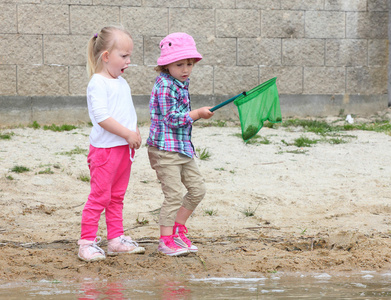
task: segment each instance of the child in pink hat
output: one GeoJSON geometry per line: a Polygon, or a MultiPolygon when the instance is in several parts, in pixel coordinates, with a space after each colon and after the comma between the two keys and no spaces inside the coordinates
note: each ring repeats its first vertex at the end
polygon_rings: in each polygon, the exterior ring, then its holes
{"type": "Polygon", "coordinates": [[[170,256],[186,255],[190,252],[197,252],[198,248],[186,237],[187,230],[185,223],[204,196],[206,191],[203,178],[194,159],[195,153],[191,139],[192,123],[199,118],[208,119],[214,115],[209,106],[191,110],[190,98],[188,90],[191,72],[195,64],[203,58],[197,50],[194,39],[186,33],[172,33],[164,38],[160,43],[161,54],[157,61],[158,66],[154,69],[160,73],[155,82],[149,104],[151,120],[150,132],[147,141],[149,158],[151,166],[155,171],[160,182],[164,196],[164,201],[161,208],[159,220],[160,230],[160,237],[158,251],[170,256]],[[182,192],[183,185],[188,190],[184,196],[182,192]]]}

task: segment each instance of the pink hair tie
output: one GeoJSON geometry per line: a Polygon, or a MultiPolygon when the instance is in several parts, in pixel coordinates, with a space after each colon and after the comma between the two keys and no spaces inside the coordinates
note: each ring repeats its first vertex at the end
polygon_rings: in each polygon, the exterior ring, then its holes
{"type": "Polygon", "coordinates": [[[98,33],[97,32],[94,36],[94,38],[97,38],[98,37],[98,33]]]}

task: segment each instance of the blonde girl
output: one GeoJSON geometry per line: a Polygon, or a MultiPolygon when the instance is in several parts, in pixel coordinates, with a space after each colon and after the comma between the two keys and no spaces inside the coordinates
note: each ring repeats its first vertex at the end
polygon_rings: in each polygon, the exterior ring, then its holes
{"type": "Polygon", "coordinates": [[[89,138],[90,146],[87,160],[90,171],[91,181],[90,180],[91,190],[82,213],[81,228],[81,236],[78,242],[79,246],[78,258],[88,262],[106,259],[105,252],[98,246],[100,239],[97,235],[99,220],[102,212],[105,211],[108,245],[108,255],[115,255],[125,253],[144,253],[145,249],[141,247],[128,236],[124,236],[123,223],[123,201],[129,180],[131,168],[135,153],[135,149],[139,149],[142,141],[137,124],[137,116],[132,100],[130,87],[121,76],[128,67],[133,49],[133,41],[129,33],[121,27],[109,26],[103,28],[89,40],[87,50],[87,69],[90,79],[87,89],[87,101],[89,115],[93,125],[89,138]]]}

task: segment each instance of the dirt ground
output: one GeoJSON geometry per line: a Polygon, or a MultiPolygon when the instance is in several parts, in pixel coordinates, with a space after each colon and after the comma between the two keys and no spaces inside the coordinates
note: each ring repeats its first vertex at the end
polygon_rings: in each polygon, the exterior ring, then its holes
{"type": "MultiPolygon", "coordinates": [[[[48,130],[28,128],[0,129],[0,135],[11,134],[11,139],[0,139],[0,281],[5,282],[19,282],[27,280],[42,280],[78,281],[87,278],[97,278],[110,280],[129,279],[150,279],[167,276],[194,277],[254,277],[277,272],[355,272],[365,270],[388,271],[391,267],[391,135],[370,131],[357,131],[341,132],[346,143],[334,144],[323,140],[310,147],[297,147],[292,145],[294,140],[304,136],[312,139],[321,138],[298,127],[273,129],[264,127],[259,134],[271,143],[244,144],[238,135],[241,131],[238,126],[204,127],[200,124],[193,129],[193,142],[195,147],[210,153],[210,158],[206,160],[196,159],[207,183],[207,195],[188,222],[189,236],[199,248],[199,253],[179,258],[167,257],[157,253],[158,234],[157,213],[163,198],[155,173],[150,167],[145,146],[138,150],[125,200],[124,223],[126,232],[147,249],[145,255],[126,255],[111,257],[102,262],[86,263],[77,259],[77,243],[80,233],[81,212],[89,192],[89,183],[81,180],[89,175],[86,160],[90,127],[82,126],[67,132],[55,132],[48,130]],[[16,165],[30,169],[22,174],[11,171],[16,165]]],[[[370,118],[355,117],[355,122],[369,122],[376,118],[390,119],[391,114],[388,110],[370,118]]],[[[102,237],[102,249],[107,250],[105,219],[103,214],[98,234],[102,237]]],[[[145,142],[148,132],[148,125],[139,127],[145,142]]],[[[327,120],[343,124],[345,118],[327,120]]]]}

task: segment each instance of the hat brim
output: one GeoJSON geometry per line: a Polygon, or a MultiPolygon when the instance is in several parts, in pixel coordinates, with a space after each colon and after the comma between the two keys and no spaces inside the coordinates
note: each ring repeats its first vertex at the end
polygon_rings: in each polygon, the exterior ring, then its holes
{"type": "Polygon", "coordinates": [[[164,66],[180,60],[187,59],[192,59],[192,58],[196,59],[196,62],[202,60],[202,55],[196,51],[192,51],[190,54],[189,51],[183,51],[183,53],[179,53],[177,52],[167,56],[161,57],[157,60],[157,64],[160,66],[164,66]]]}

